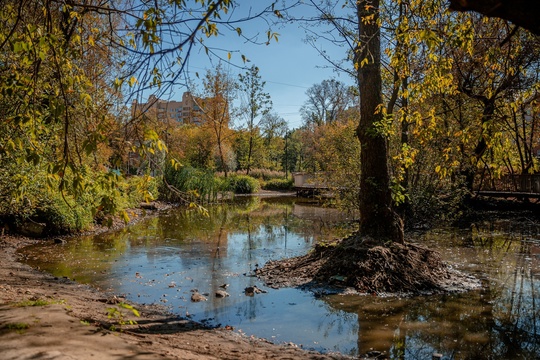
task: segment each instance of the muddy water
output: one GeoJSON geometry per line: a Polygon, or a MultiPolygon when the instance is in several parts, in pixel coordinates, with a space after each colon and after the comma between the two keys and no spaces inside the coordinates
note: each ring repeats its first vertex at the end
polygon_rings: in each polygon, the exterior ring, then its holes
{"type": "Polygon", "coordinates": [[[276,343],[293,342],[307,348],[326,352],[333,351],[356,355],[378,350],[393,359],[430,359],[433,353],[441,353],[444,359],[540,359],[540,229],[524,221],[520,223],[501,222],[477,224],[467,229],[438,229],[425,234],[412,235],[411,240],[440,250],[446,260],[482,279],[484,286],[482,290],[463,294],[406,299],[335,295],[318,297],[298,289],[270,289],[250,274],[254,269],[269,260],[298,255],[307,252],[316,241],[327,240],[346,235],[351,229],[346,215],[294,199],[273,199],[248,198],[231,205],[209,207],[210,217],[205,217],[193,211],[175,210],[161,217],[150,219],[116,233],[72,239],[65,245],[50,245],[25,249],[29,263],[59,276],[65,276],[125,295],[131,300],[143,303],[158,303],[168,306],[175,313],[212,326],[233,326],[235,331],[266,338],[276,343]],[[244,288],[254,285],[267,292],[250,296],[245,295],[244,288]],[[193,302],[189,299],[195,289],[206,296],[209,301],[193,302]],[[214,294],[225,284],[230,297],[218,298],[214,294]]]}

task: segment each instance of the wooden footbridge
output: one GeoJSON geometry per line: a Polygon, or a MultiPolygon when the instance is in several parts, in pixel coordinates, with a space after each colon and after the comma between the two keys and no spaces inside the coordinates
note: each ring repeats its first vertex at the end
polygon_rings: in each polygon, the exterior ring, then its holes
{"type": "Polygon", "coordinates": [[[540,174],[526,174],[524,175],[505,175],[498,179],[481,180],[475,187],[475,193],[480,196],[507,198],[516,198],[521,200],[526,199],[540,199],[540,174]]]}
{"type": "Polygon", "coordinates": [[[303,172],[293,172],[294,185],[294,189],[296,192],[297,196],[306,196],[308,197],[320,194],[322,192],[326,191],[330,191],[330,187],[327,181],[322,179],[328,179],[327,174],[322,172],[317,173],[303,172]]]}

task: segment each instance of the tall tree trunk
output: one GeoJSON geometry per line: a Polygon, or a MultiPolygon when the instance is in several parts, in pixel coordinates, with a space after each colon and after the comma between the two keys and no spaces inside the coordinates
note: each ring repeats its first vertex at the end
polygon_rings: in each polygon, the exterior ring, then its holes
{"type": "Polygon", "coordinates": [[[246,175],[249,175],[251,168],[252,149],[253,147],[253,133],[251,129],[250,131],[249,143],[248,152],[248,159],[247,164],[246,175]]]}
{"type": "Polygon", "coordinates": [[[360,209],[360,233],[371,238],[381,244],[387,241],[403,242],[403,228],[402,221],[394,210],[391,197],[387,142],[386,136],[377,130],[376,124],[384,120],[380,107],[382,99],[381,57],[380,46],[379,9],[379,0],[357,1],[357,14],[358,20],[359,42],[356,52],[355,61],[360,92],[360,108],[361,116],[357,132],[361,144],[360,209]]]}
{"type": "Polygon", "coordinates": [[[480,138],[474,150],[473,156],[474,162],[466,167],[464,174],[465,184],[468,190],[472,192],[474,188],[474,181],[477,171],[477,165],[481,160],[485,153],[488,148],[488,144],[486,140],[488,134],[484,134],[485,129],[485,125],[492,119],[495,111],[495,97],[489,98],[482,97],[483,109],[481,125],[482,125],[482,133],[480,138]]]}

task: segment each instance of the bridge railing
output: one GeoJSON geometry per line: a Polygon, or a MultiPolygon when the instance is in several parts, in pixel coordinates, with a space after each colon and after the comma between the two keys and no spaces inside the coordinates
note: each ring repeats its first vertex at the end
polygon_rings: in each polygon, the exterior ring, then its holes
{"type": "Polygon", "coordinates": [[[299,188],[320,188],[320,189],[329,187],[327,180],[329,173],[325,172],[318,172],[314,173],[306,172],[294,172],[293,175],[294,183],[294,187],[299,188]]]}
{"type": "Polygon", "coordinates": [[[540,194],[540,174],[526,174],[524,175],[505,175],[498,179],[485,179],[476,185],[476,191],[489,191],[510,192],[523,193],[540,194]]]}

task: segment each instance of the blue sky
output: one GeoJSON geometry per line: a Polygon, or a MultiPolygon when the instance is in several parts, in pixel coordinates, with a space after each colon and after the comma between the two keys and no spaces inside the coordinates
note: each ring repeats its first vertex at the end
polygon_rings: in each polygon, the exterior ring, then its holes
{"type": "MultiPolygon", "coordinates": [[[[270,45],[259,45],[247,44],[241,41],[236,32],[223,31],[219,37],[207,40],[206,44],[224,49],[222,53],[225,58],[228,51],[232,54],[232,62],[238,65],[242,65],[241,54],[245,55],[250,61],[244,65],[249,67],[253,64],[259,67],[261,77],[266,83],[265,89],[271,96],[273,103],[274,110],[288,122],[290,129],[300,127],[302,122],[299,110],[307,99],[305,92],[309,87],[326,79],[335,78],[347,84],[353,84],[353,80],[345,74],[336,73],[311,45],[304,43],[305,33],[298,25],[294,24],[272,29],[279,34],[278,42],[272,41],[270,45]]],[[[189,69],[192,79],[196,79],[194,73],[204,74],[205,70],[214,66],[203,51],[199,51],[192,54],[189,63],[189,69]]],[[[253,34],[260,32],[262,41],[266,39],[267,24],[263,21],[254,21],[247,24],[240,25],[244,34],[253,34]]],[[[319,45],[336,59],[342,59],[345,55],[345,50],[322,41],[319,45]]],[[[228,67],[233,76],[246,71],[233,66],[228,67]]],[[[172,98],[180,98],[186,88],[177,88],[172,98]]],[[[213,64],[217,64],[215,58],[213,64]]]]}

